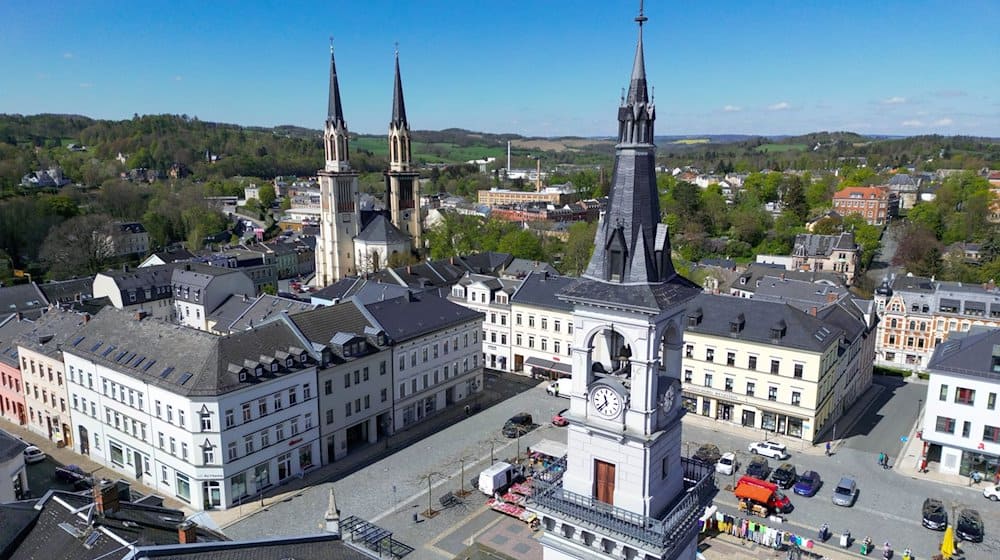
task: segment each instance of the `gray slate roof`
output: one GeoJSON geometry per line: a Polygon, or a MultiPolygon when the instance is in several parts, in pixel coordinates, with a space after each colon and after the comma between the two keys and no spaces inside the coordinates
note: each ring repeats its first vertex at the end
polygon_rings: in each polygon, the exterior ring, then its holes
{"type": "Polygon", "coordinates": [[[978,334],[972,334],[959,338],[953,338],[937,346],[927,366],[928,370],[932,373],[937,372],[983,378],[996,382],[1000,381],[1000,330],[994,329],[978,334]]]}
{"type": "Polygon", "coordinates": [[[19,321],[14,316],[8,316],[7,320],[0,318],[0,361],[16,368],[20,367],[18,359],[18,339],[21,334],[28,332],[34,327],[34,322],[28,319],[23,319],[19,321]]]}
{"type": "Polygon", "coordinates": [[[754,292],[755,299],[787,303],[806,312],[813,307],[824,307],[833,303],[848,295],[849,291],[845,287],[834,286],[824,283],[817,283],[793,279],[787,277],[783,279],[777,276],[766,276],[761,279],[754,292]]]}
{"type": "Polygon", "coordinates": [[[29,500],[4,504],[0,504],[0,558],[10,558],[20,543],[20,537],[29,527],[33,525],[41,512],[35,509],[36,500],[29,500]]]}
{"type": "Polygon", "coordinates": [[[510,302],[519,304],[566,311],[573,311],[573,304],[566,300],[558,297],[561,292],[579,281],[575,278],[550,275],[546,273],[529,273],[511,297],[510,302]]]}
{"type": "Polygon", "coordinates": [[[77,337],[77,333],[87,320],[87,316],[76,312],[58,309],[52,309],[34,321],[30,329],[22,332],[16,339],[16,343],[46,356],[61,360],[62,356],[61,349],[77,337]]]}
{"type": "Polygon", "coordinates": [[[793,255],[803,257],[828,257],[833,251],[854,251],[858,249],[852,232],[845,232],[835,235],[803,234],[796,234],[793,251],[793,255]]]}
{"type": "Polygon", "coordinates": [[[484,315],[440,297],[426,294],[416,295],[410,295],[389,300],[365,304],[364,308],[368,316],[392,341],[401,342],[449,327],[472,321],[481,321],[484,315]]]}
{"type": "Polygon", "coordinates": [[[12,314],[21,312],[24,317],[33,318],[39,316],[49,304],[48,300],[34,282],[31,283],[0,287],[0,320],[12,314]]]}
{"type": "Polygon", "coordinates": [[[289,537],[255,540],[153,547],[140,549],[133,560],[273,560],[291,559],[298,560],[370,560],[374,557],[354,548],[351,544],[332,535],[321,534],[301,537],[289,537]]]}
{"type": "MultiPolygon", "coordinates": [[[[106,308],[83,327],[70,345],[62,347],[64,352],[77,355],[177,394],[188,396],[214,396],[237,390],[249,383],[265,382],[272,377],[265,364],[265,374],[259,379],[241,382],[238,371],[244,367],[251,372],[262,357],[282,356],[286,353],[296,356],[312,347],[283,322],[275,321],[247,331],[221,336],[149,318],[137,320],[130,314],[111,308],[106,308]]],[[[288,373],[279,357],[278,377],[288,373]]],[[[293,371],[300,367],[296,362],[293,371]]]]}
{"type": "Polygon", "coordinates": [[[122,301],[136,304],[148,301],[153,301],[172,297],[171,281],[173,270],[179,264],[172,263],[168,264],[137,268],[115,269],[104,271],[100,275],[110,277],[115,283],[122,295],[122,301]],[[134,291],[137,300],[131,302],[128,295],[134,291]],[[152,290],[149,298],[145,297],[147,288],[152,290]],[[166,288],[162,290],[156,288],[166,288]]]}
{"type": "Polygon", "coordinates": [[[551,265],[545,261],[541,261],[518,258],[514,258],[504,269],[503,274],[510,277],[522,278],[533,272],[537,273],[546,272],[552,275],[559,275],[558,271],[551,265]]]}
{"type": "Polygon", "coordinates": [[[821,283],[841,287],[845,286],[843,277],[838,274],[825,272],[785,270],[784,266],[761,263],[751,263],[731,287],[743,291],[754,292],[766,276],[798,280],[813,283],[821,283]]]}
{"type": "Polygon", "coordinates": [[[388,244],[405,243],[409,242],[409,238],[404,234],[383,215],[379,214],[359,233],[356,239],[366,242],[373,243],[384,243],[388,244]]]}
{"type": "Polygon", "coordinates": [[[318,305],[307,302],[263,294],[255,298],[251,298],[238,295],[231,296],[210,315],[210,319],[217,321],[215,330],[221,332],[234,332],[246,330],[263,323],[270,318],[283,312],[293,314],[315,309],[318,305]]]}
{"type": "Polygon", "coordinates": [[[49,302],[54,303],[76,301],[92,297],[92,292],[94,276],[68,280],[42,283],[38,285],[39,288],[49,302]]]}
{"type": "Polygon", "coordinates": [[[559,296],[571,302],[587,305],[609,306],[655,315],[667,308],[683,304],[702,291],[695,283],[675,273],[667,282],[651,284],[618,284],[596,281],[584,278],[570,285],[559,296]]]}
{"type": "Polygon", "coordinates": [[[839,340],[844,333],[841,329],[786,304],[729,296],[706,294],[702,293],[688,303],[685,320],[685,331],[728,338],[761,344],[795,348],[807,351],[822,352],[834,341],[839,340]],[[744,319],[743,328],[738,332],[731,332],[731,322],[740,316],[744,319]],[[777,339],[772,338],[771,330],[779,325],[784,325],[784,335],[777,339]],[[687,318],[699,314],[701,321],[693,326],[687,318]]]}
{"type": "MultiPolygon", "coordinates": [[[[28,444],[18,438],[3,430],[0,430],[0,463],[4,463],[17,456],[23,453],[28,444]]],[[[2,517],[0,517],[0,526],[2,526],[2,517]]]]}

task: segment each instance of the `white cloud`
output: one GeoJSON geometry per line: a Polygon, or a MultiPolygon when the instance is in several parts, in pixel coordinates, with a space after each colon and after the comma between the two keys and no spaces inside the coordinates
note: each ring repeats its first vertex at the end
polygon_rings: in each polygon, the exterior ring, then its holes
{"type": "Polygon", "coordinates": [[[936,126],[948,126],[953,124],[953,119],[949,118],[943,118],[934,122],[935,127],[936,126]]]}
{"type": "Polygon", "coordinates": [[[908,101],[905,97],[897,96],[893,96],[882,101],[882,104],[889,105],[895,105],[904,104],[908,101]]]}
{"type": "Polygon", "coordinates": [[[904,127],[920,127],[924,125],[923,121],[917,120],[907,120],[900,123],[904,127]]]}
{"type": "Polygon", "coordinates": [[[80,82],[79,87],[84,89],[88,89],[93,87],[93,84],[91,83],[81,83],[80,82]]]}
{"type": "Polygon", "coordinates": [[[777,103],[769,106],[768,109],[772,111],[785,110],[790,108],[792,106],[788,102],[784,101],[777,103]]]}
{"type": "Polygon", "coordinates": [[[731,105],[727,105],[723,107],[723,111],[726,112],[737,112],[742,111],[742,108],[738,106],[731,105]]]}
{"type": "Polygon", "coordinates": [[[64,59],[71,59],[75,58],[75,57],[74,53],[70,52],[64,52],[62,56],[63,56],[64,59]]]}

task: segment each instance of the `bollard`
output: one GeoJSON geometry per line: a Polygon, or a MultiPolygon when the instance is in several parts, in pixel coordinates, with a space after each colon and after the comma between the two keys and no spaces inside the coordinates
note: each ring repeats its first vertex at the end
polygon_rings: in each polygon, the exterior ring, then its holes
{"type": "Polygon", "coordinates": [[[418,517],[418,513],[413,513],[413,521],[414,523],[418,523],[419,521],[418,517]]]}

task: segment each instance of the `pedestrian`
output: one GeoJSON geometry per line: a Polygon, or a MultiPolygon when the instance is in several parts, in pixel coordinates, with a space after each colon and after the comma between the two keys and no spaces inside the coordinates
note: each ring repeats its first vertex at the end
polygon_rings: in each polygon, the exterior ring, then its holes
{"type": "Polygon", "coordinates": [[[825,446],[825,452],[826,456],[830,456],[831,448],[831,443],[828,441],[825,446]]]}
{"type": "Polygon", "coordinates": [[[878,458],[878,463],[879,465],[884,467],[885,461],[885,457],[886,457],[884,452],[880,452],[878,458]]]}

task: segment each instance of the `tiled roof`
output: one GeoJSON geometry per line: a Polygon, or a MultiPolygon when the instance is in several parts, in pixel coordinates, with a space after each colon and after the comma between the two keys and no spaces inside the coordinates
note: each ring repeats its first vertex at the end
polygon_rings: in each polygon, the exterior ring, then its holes
{"type": "Polygon", "coordinates": [[[856,251],[858,248],[854,241],[853,233],[849,232],[846,232],[835,235],[801,234],[796,235],[794,243],[793,255],[804,257],[828,257],[834,250],[849,251],[856,251]]]}
{"type": "Polygon", "coordinates": [[[249,298],[242,295],[232,295],[209,316],[217,322],[215,330],[219,332],[233,332],[246,330],[263,323],[268,319],[283,312],[293,314],[315,309],[318,305],[307,302],[263,294],[255,298],[249,298]]]}

